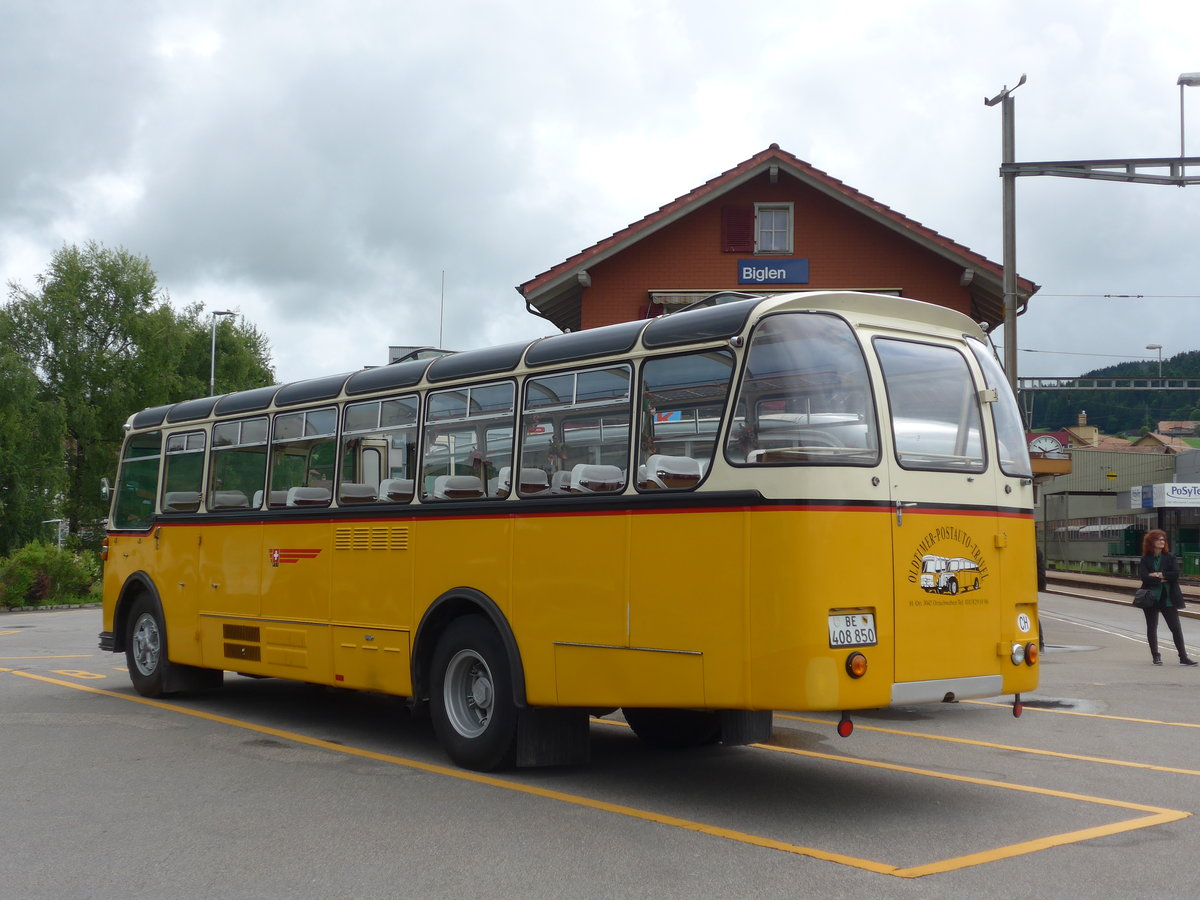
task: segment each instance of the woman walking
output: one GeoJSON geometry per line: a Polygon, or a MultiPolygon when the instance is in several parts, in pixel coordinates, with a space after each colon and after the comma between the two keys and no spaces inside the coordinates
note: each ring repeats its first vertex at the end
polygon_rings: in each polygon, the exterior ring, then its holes
{"type": "Polygon", "coordinates": [[[1163,665],[1158,649],[1157,632],[1158,618],[1161,613],[1172,634],[1181,665],[1190,666],[1200,665],[1187,656],[1179,615],[1185,604],[1179,585],[1180,566],[1177,557],[1169,551],[1166,533],[1158,529],[1147,532],[1143,540],[1143,554],[1139,565],[1142,587],[1156,591],[1156,604],[1144,609],[1147,631],[1147,638],[1154,665],[1163,665]]]}

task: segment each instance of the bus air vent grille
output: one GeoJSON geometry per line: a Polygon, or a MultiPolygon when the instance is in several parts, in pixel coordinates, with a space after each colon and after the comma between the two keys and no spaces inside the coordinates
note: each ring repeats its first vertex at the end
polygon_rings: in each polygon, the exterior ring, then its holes
{"type": "Polygon", "coordinates": [[[341,551],[356,550],[407,550],[409,545],[409,527],[388,527],[348,526],[335,528],[335,550],[341,551]]]}
{"type": "Polygon", "coordinates": [[[261,651],[259,647],[233,643],[225,642],[224,647],[224,656],[229,659],[252,661],[261,661],[261,651]]]}
{"type": "Polygon", "coordinates": [[[223,637],[227,640],[256,643],[260,641],[260,630],[257,626],[223,623],[223,637]]]}

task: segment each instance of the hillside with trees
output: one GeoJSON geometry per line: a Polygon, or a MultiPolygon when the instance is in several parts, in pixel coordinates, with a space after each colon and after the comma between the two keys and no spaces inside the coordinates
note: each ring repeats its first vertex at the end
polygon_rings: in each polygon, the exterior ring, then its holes
{"type": "MultiPolygon", "coordinates": [[[[1165,390],[1152,388],[1133,390],[1089,390],[1029,391],[1020,399],[1027,413],[1031,430],[1052,430],[1076,424],[1080,411],[1086,411],[1089,424],[1097,426],[1103,433],[1137,435],[1152,430],[1159,421],[1200,420],[1200,391],[1165,390]]],[[[1086,372],[1080,377],[1158,379],[1158,365],[1156,361],[1127,362],[1086,372]]],[[[1190,351],[1162,360],[1162,378],[1183,378],[1200,379],[1200,351],[1190,351]]]]}

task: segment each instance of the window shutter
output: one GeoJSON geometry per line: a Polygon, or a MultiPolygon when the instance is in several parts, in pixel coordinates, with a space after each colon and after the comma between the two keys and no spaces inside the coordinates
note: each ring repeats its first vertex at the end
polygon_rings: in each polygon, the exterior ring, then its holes
{"type": "Polygon", "coordinates": [[[721,212],[721,247],[723,252],[753,252],[755,248],[754,219],[754,209],[752,205],[722,207],[721,212]]]}

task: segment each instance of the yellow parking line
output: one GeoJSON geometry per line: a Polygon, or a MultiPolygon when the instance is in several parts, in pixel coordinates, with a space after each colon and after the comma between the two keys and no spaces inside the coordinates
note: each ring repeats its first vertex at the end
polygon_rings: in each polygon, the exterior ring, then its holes
{"type": "MultiPolygon", "coordinates": [[[[1023,712],[1050,713],[1069,716],[1077,716],[1107,720],[1144,724],[1162,725],[1186,728],[1200,728],[1200,723],[1190,722],[1175,722],[1083,712],[1074,710],[1048,709],[1026,705],[1023,712]]],[[[989,701],[967,700],[960,702],[978,705],[1011,708],[1012,703],[997,703],[989,701]]]]}
{"type": "Polygon", "coordinates": [[[847,758],[836,755],[756,743],[757,748],[800,756],[827,760],[981,786],[991,787],[1148,813],[1143,817],[1041,838],[913,867],[895,869],[889,873],[899,877],[915,877],[962,868],[1021,855],[1035,851],[1180,820],[1192,816],[1189,812],[1043,788],[941,772],[885,762],[847,758]]]}
{"type": "MultiPolygon", "coordinates": [[[[960,744],[1063,759],[1191,776],[1200,776],[1200,770],[1157,765],[1139,762],[1075,754],[962,738],[945,736],[863,725],[856,722],[855,729],[906,737],[960,744]]],[[[787,714],[776,714],[777,718],[807,723],[834,726],[835,722],[825,719],[812,718],[787,714]]]]}
{"type": "Polygon", "coordinates": [[[382,762],[682,829],[758,847],[841,864],[881,874],[910,878],[963,868],[1096,837],[1125,832],[1187,818],[1191,813],[1033,787],[967,777],[897,765],[759,744],[751,745],[765,750],[932,777],[1150,813],[1139,818],[1001,847],[978,853],[906,868],[881,862],[813,848],[642,809],[515,782],[480,773],[437,765],[331,742],[292,732],[179,706],[158,700],[125,694],[27,672],[1,670],[30,679],[116,699],[133,702],[346,755],[382,762]]]}

